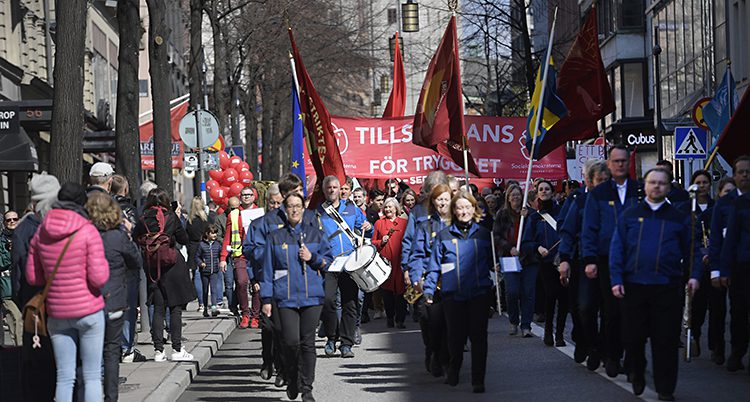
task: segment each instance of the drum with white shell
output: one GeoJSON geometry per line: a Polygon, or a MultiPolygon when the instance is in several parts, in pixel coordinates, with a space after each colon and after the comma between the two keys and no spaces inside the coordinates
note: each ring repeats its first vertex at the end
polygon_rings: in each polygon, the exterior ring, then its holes
{"type": "Polygon", "coordinates": [[[364,245],[351,253],[345,263],[344,269],[352,278],[362,291],[368,292],[372,292],[378,289],[388,278],[391,272],[391,267],[387,260],[381,257],[374,246],[370,245],[364,245]]]}

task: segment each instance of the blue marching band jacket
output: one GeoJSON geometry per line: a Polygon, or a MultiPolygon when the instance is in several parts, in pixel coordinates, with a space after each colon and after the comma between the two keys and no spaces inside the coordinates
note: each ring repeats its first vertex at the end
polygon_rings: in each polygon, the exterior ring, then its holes
{"type": "MultiPolygon", "coordinates": [[[[728,230],[728,224],[730,215],[734,205],[735,200],[740,197],[736,188],[718,200],[714,206],[711,218],[709,241],[709,261],[711,269],[711,277],[729,277],[731,272],[731,261],[727,259],[722,260],[723,253],[722,250],[728,230]]],[[[726,251],[733,253],[730,249],[726,251]]]]}
{"type": "Polygon", "coordinates": [[[414,239],[411,244],[411,252],[407,260],[402,260],[402,265],[409,265],[408,270],[411,283],[416,283],[420,281],[427,270],[432,251],[432,246],[438,234],[447,227],[446,222],[442,221],[436,212],[428,219],[424,219],[419,223],[414,232],[414,239]],[[403,261],[408,261],[404,264],[403,261]]]}
{"type": "Polygon", "coordinates": [[[491,255],[491,231],[473,221],[466,234],[462,233],[455,223],[438,233],[433,243],[431,255],[427,269],[427,275],[424,285],[424,294],[431,298],[436,292],[438,279],[441,279],[441,292],[443,297],[461,301],[469,300],[487,293],[493,285],[490,272],[493,267],[491,255]]]}
{"type": "Polygon", "coordinates": [[[609,255],[611,239],[615,228],[623,211],[637,204],[638,200],[639,186],[637,182],[632,180],[627,180],[624,205],[620,200],[615,180],[608,180],[593,188],[587,195],[584,209],[581,236],[581,253],[586,264],[596,264],[598,257],[605,257],[609,255]]]}
{"type": "MultiPolygon", "coordinates": [[[[342,231],[336,221],[326,213],[322,205],[317,208],[317,213],[322,229],[331,245],[332,251],[334,257],[347,254],[354,250],[355,247],[347,234],[342,231]]],[[[341,200],[337,211],[352,231],[356,229],[361,229],[362,225],[366,220],[364,212],[352,202],[345,200],[341,200]]]]}
{"type": "Polygon", "coordinates": [[[684,278],[683,273],[687,271],[691,255],[694,259],[690,278],[699,279],[703,269],[699,235],[698,231],[691,231],[691,219],[689,215],[680,211],[668,202],[664,203],[654,211],[646,201],[627,209],[619,217],[611,242],[609,254],[609,268],[612,286],[628,283],[651,285],[681,284],[684,278]],[[696,235],[691,240],[691,234],[696,235]]]}
{"type": "Polygon", "coordinates": [[[410,261],[413,248],[413,244],[416,240],[416,233],[419,225],[429,219],[428,213],[425,207],[421,204],[416,204],[411,210],[407,221],[407,225],[405,231],[402,241],[402,262],[401,266],[403,271],[407,271],[411,269],[411,264],[405,264],[404,262],[410,261]]]}
{"type": "Polygon", "coordinates": [[[322,305],[325,297],[324,282],[324,272],[328,267],[333,259],[330,244],[318,228],[301,223],[294,227],[286,226],[271,233],[266,237],[266,241],[260,281],[260,296],[263,304],[268,304],[272,299],[276,300],[279,308],[299,308],[322,305]],[[299,249],[303,242],[312,254],[310,261],[304,263],[299,257],[299,249]]]}
{"type": "Polygon", "coordinates": [[[730,277],[741,269],[748,269],[750,266],[750,194],[747,193],[740,196],[736,196],[730,201],[733,206],[728,216],[726,235],[721,250],[720,271],[722,276],[730,277]]]}
{"type": "Polygon", "coordinates": [[[522,238],[521,249],[521,254],[527,256],[533,256],[529,261],[537,262],[552,263],[557,252],[552,248],[557,244],[559,237],[557,231],[542,217],[541,213],[547,213],[553,220],[559,213],[560,208],[558,204],[552,203],[552,207],[548,210],[538,210],[528,209],[528,218],[522,238]],[[546,257],[542,257],[538,252],[538,246],[542,246],[550,251],[546,257]]]}
{"type": "Polygon", "coordinates": [[[561,262],[566,262],[570,263],[581,259],[581,247],[580,242],[581,238],[580,234],[582,225],[585,204],[588,194],[584,187],[574,191],[564,204],[557,221],[558,229],[558,234],[560,238],[559,253],[561,262]]]}

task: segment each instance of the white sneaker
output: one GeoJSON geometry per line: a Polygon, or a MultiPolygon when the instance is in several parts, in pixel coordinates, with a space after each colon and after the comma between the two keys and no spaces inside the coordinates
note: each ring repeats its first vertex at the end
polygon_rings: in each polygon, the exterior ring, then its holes
{"type": "Polygon", "coordinates": [[[172,361],[191,361],[194,359],[193,355],[187,352],[183,346],[179,351],[175,352],[172,353],[171,358],[172,361]]]}
{"type": "Polygon", "coordinates": [[[154,360],[156,362],[163,362],[167,361],[167,359],[165,353],[162,351],[155,351],[154,360]]]}

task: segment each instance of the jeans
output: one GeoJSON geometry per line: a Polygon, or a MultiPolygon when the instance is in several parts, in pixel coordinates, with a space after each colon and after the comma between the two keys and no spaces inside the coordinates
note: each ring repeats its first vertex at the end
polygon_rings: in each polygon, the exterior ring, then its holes
{"type": "Polygon", "coordinates": [[[122,330],[122,335],[121,348],[123,353],[131,352],[135,343],[135,334],[137,315],[139,283],[139,278],[136,276],[127,283],[127,299],[128,309],[124,312],[122,330]]]}
{"type": "Polygon", "coordinates": [[[533,264],[523,267],[521,272],[504,273],[504,279],[506,286],[506,295],[507,299],[509,320],[512,325],[519,325],[519,311],[520,313],[520,325],[522,329],[531,329],[531,323],[535,307],[536,285],[539,268],[539,264],[533,264]]]}
{"type": "Polygon", "coordinates": [[[289,383],[299,382],[302,393],[311,392],[315,376],[316,355],[315,344],[315,329],[321,314],[322,306],[310,306],[297,309],[293,308],[279,308],[278,313],[280,317],[284,359],[284,363],[286,378],[289,383]]]}
{"type": "MultiPolygon", "coordinates": [[[[210,306],[217,306],[221,304],[222,300],[223,288],[222,290],[223,284],[219,272],[211,273],[212,274],[204,273],[198,274],[202,283],[202,300],[208,300],[209,290],[210,286],[211,298],[210,306]]],[[[209,307],[209,303],[207,301],[204,305],[206,309],[209,307]]]]}
{"type": "Polygon", "coordinates": [[[73,386],[76,378],[77,356],[81,358],[84,387],[84,402],[91,402],[102,401],[102,363],[105,326],[105,314],[101,310],[83,317],[71,319],[57,319],[49,316],[48,326],[57,368],[57,382],[55,396],[56,402],[72,402],[73,386]]]}
{"type": "Polygon", "coordinates": [[[204,305],[203,287],[202,282],[200,270],[196,268],[193,272],[193,282],[196,292],[199,304],[200,305],[204,305]]]}
{"type": "Polygon", "coordinates": [[[228,308],[234,312],[237,308],[237,299],[236,294],[234,291],[234,271],[233,267],[232,258],[228,258],[227,264],[227,268],[225,272],[223,272],[224,290],[224,295],[227,299],[228,303],[228,308]]]}
{"type": "Polygon", "coordinates": [[[122,349],[121,348],[124,318],[121,317],[116,319],[107,319],[105,325],[104,354],[103,358],[104,362],[104,397],[105,402],[114,401],[118,401],[118,392],[119,366],[122,349]]]}

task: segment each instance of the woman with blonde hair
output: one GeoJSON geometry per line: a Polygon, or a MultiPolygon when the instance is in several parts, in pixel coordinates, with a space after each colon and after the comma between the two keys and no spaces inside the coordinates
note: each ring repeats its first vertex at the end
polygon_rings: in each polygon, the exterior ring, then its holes
{"type": "Polygon", "coordinates": [[[123,217],[122,210],[116,201],[105,193],[95,192],[89,196],[85,207],[94,226],[98,229],[102,239],[106,258],[109,265],[109,280],[101,289],[105,302],[105,307],[107,314],[105,322],[104,351],[103,357],[104,363],[104,391],[105,401],[116,401],[118,397],[118,382],[124,319],[124,314],[128,308],[128,297],[127,284],[139,278],[142,262],[139,250],[122,228],[123,221],[127,219],[123,217]]]}
{"type": "Polygon", "coordinates": [[[454,387],[459,381],[459,373],[463,359],[464,346],[468,338],[471,342],[471,381],[474,393],[483,393],[485,389],[484,381],[486,369],[487,349],[487,330],[493,282],[489,271],[494,268],[491,251],[492,232],[479,224],[482,214],[474,197],[469,192],[461,191],[452,198],[450,209],[452,214],[451,225],[439,233],[435,239],[424,285],[424,293],[427,304],[431,304],[440,279],[442,283],[441,287],[446,323],[450,361],[445,383],[454,387]]]}
{"type": "Polygon", "coordinates": [[[186,230],[189,240],[187,247],[188,255],[187,262],[188,268],[193,276],[193,280],[199,302],[198,312],[204,309],[204,301],[206,306],[210,304],[203,299],[203,288],[200,274],[195,257],[202,241],[206,226],[208,223],[208,216],[206,212],[205,203],[201,197],[196,196],[192,199],[190,208],[186,223],[186,230]]]}

